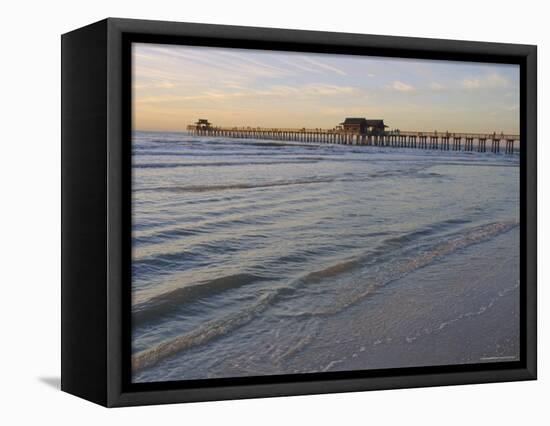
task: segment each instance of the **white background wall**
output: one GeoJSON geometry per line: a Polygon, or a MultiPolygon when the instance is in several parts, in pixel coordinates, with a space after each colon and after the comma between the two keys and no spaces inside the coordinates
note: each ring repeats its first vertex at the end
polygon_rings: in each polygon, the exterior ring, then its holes
{"type": "Polygon", "coordinates": [[[550,112],[547,81],[550,70],[548,50],[550,24],[544,1],[505,1],[456,0],[452,1],[311,1],[286,0],[116,1],[4,1],[1,5],[0,126],[1,227],[0,336],[0,423],[5,424],[137,424],[143,425],[248,424],[287,425],[379,423],[437,425],[518,424],[527,420],[535,424],[548,424],[549,369],[548,365],[549,335],[548,283],[550,271],[548,266],[549,224],[542,219],[550,215],[547,186],[550,181],[547,117],[550,112]],[[539,44],[539,346],[539,381],[531,382],[266,399],[107,410],[58,391],[60,345],[60,34],[108,16],[332,31],[539,44]]]}

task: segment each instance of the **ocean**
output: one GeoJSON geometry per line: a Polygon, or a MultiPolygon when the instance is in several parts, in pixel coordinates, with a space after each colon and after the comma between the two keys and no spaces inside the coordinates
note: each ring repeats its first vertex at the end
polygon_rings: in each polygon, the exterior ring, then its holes
{"type": "Polygon", "coordinates": [[[519,351],[519,156],[505,154],[276,142],[261,140],[199,137],[178,133],[134,132],[132,144],[132,381],[146,382],[473,363],[518,360],[519,351]]]}

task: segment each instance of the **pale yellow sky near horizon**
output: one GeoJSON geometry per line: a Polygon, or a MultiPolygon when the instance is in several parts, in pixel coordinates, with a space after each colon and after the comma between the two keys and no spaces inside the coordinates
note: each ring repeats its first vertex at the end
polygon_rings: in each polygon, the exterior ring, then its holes
{"type": "Polygon", "coordinates": [[[403,130],[500,133],[519,134],[519,65],[400,59],[358,56],[148,44],[133,44],[133,130],[166,131],[183,131],[199,118],[207,118],[215,125],[225,126],[333,128],[346,117],[362,117],[384,120],[389,127],[403,130]]]}

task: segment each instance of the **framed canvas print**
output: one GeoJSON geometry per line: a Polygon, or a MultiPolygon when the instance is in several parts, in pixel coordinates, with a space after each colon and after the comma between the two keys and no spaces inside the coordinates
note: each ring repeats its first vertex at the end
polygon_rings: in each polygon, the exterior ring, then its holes
{"type": "Polygon", "coordinates": [[[107,406],[116,406],[536,379],[536,46],[117,19],[107,19],[62,36],[62,390],[107,406]]]}

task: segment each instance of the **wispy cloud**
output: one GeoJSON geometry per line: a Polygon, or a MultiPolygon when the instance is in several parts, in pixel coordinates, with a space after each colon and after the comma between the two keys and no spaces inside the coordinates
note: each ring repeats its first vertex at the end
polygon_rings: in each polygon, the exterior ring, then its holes
{"type": "Polygon", "coordinates": [[[441,91],[446,89],[446,86],[440,83],[436,82],[432,82],[429,84],[429,88],[432,90],[437,91],[441,91]]]}
{"type": "Polygon", "coordinates": [[[466,78],[462,80],[462,87],[470,90],[474,89],[491,88],[500,88],[507,87],[510,81],[505,77],[497,73],[493,73],[480,77],[466,78]]]}
{"type": "Polygon", "coordinates": [[[141,82],[135,83],[133,87],[137,90],[146,89],[173,89],[179,86],[175,83],[170,81],[164,81],[160,80],[162,81],[157,81],[141,82]]]}
{"type": "Polygon", "coordinates": [[[334,66],[329,65],[321,61],[315,59],[309,58],[303,58],[303,60],[315,66],[316,67],[335,73],[341,76],[346,76],[347,74],[346,72],[334,66]]]}
{"type": "Polygon", "coordinates": [[[394,81],[391,85],[390,87],[394,90],[399,92],[403,92],[408,93],[413,92],[417,89],[415,87],[409,84],[399,81],[394,81]]]}
{"type": "Polygon", "coordinates": [[[303,85],[271,85],[264,89],[254,89],[238,88],[241,90],[224,90],[220,89],[212,90],[207,90],[197,94],[191,95],[163,94],[152,96],[142,96],[137,101],[144,104],[172,103],[176,102],[195,101],[203,100],[212,101],[216,101],[240,98],[246,98],[257,99],[260,97],[276,97],[298,99],[304,99],[334,97],[345,95],[358,95],[365,97],[366,93],[357,88],[349,86],[343,86],[320,83],[312,83],[303,85]]]}
{"type": "Polygon", "coordinates": [[[345,95],[358,94],[363,93],[360,89],[350,86],[345,86],[321,83],[314,83],[298,86],[287,86],[283,85],[273,86],[268,90],[259,92],[262,94],[276,96],[284,95],[285,96],[290,95],[306,97],[325,96],[345,95]]]}
{"type": "Polygon", "coordinates": [[[230,52],[225,50],[218,52],[220,56],[232,59],[234,61],[230,62],[232,66],[244,63],[256,65],[257,66],[271,71],[279,75],[284,75],[289,74],[287,70],[281,67],[278,67],[257,59],[251,58],[245,54],[241,54],[230,52]]]}
{"type": "Polygon", "coordinates": [[[207,50],[203,51],[187,47],[147,46],[145,53],[141,53],[141,59],[150,65],[159,66],[163,68],[179,69],[181,65],[195,69],[199,67],[202,72],[226,72],[244,78],[281,78],[289,75],[288,70],[268,64],[263,61],[253,58],[248,57],[244,54],[235,53],[220,49],[207,50]]]}
{"type": "Polygon", "coordinates": [[[295,71],[298,70],[302,72],[317,74],[322,74],[321,70],[317,68],[305,65],[302,61],[298,61],[294,58],[291,59],[280,57],[276,59],[282,63],[286,66],[295,71]]]}

